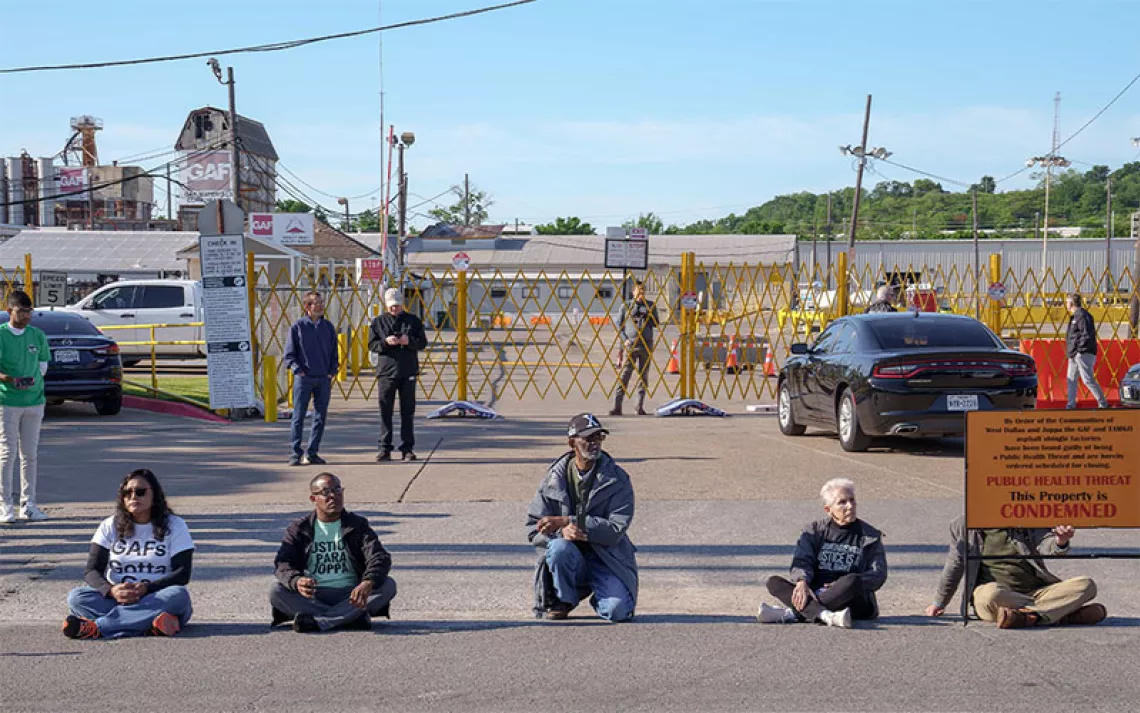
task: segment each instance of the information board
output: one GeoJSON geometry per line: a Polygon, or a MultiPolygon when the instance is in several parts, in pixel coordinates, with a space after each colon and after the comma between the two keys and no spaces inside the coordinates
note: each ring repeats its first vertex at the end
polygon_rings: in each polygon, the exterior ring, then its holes
{"type": "Polygon", "coordinates": [[[1140,410],[1115,410],[1030,411],[1018,412],[980,411],[968,412],[966,423],[966,527],[971,528],[1050,528],[1056,526],[1130,528],[1140,527],[1140,483],[1136,482],[1140,463],[1140,410]]]}
{"type": "Polygon", "coordinates": [[[648,253],[648,242],[643,240],[632,240],[607,238],[605,242],[605,267],[609,269],[628,269],[643,270],[647,269],[648,253]]]}
{"type": "Polygon", "coordinates": [[[254,373],[246,273],[246,261],[243,235],[220,235],[199,237],[202,274],[204,318],[210,405],[213,409],[249,408],[255,406],[254,373]]]}

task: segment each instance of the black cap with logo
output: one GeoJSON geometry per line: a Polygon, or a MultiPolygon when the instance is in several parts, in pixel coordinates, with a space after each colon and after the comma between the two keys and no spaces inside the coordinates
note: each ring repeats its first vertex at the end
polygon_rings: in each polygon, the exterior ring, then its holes
{"type": "Polygon", "coordinates": [[[602,425],[594,415],[590,413],[583,413],[574,416],[570,421],[568,428],[568,437],[588,437],[599,432],[607,434],[610,433],[602,425]]]}

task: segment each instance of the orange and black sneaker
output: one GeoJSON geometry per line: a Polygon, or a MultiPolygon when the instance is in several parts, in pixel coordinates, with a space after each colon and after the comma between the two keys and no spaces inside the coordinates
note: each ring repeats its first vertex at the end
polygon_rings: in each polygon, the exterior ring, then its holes
{"type": "Polygon", "coordinates": [[[73,615],[67,616],[61,629],[63,634],[68,638],[73,639],[93,639],[100,638],[101,634],[95,622],[91,620],[73,615]]]}
{"type": "Polygon", "coordinates": [[[149,633],[154,636],[175,636],[180,630],[180,624],[178,618],[171,614],[164,612],[158,615],[152,622],[152,626],[149,633]]]}

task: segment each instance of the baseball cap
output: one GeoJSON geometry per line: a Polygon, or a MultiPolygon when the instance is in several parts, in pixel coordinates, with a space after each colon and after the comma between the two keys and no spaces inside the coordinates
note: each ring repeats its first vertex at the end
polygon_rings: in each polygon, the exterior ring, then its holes
{"type": "Polygon", "coordinates": [[[400,289],[393,287],[385,291],[384,298],[385,305],[389,307],[396,304],[403,305],[403,295],[400,289]]]}
{"type": "Polygon", "coordinates": [[[568,437],[587,437],[599,432],[608,434],[609,432],[602,425],[594,415],[590,413],[583,413],[574,416],[570,421],[568,428],[568,437]]]}

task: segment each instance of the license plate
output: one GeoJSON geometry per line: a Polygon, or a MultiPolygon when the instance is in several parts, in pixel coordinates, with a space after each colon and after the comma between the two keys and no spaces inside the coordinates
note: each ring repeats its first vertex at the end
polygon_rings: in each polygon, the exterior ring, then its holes
{"type": "Polygon", "coordinates": [[[979,409],[978,395],[947,395],[947,408],[951,411],[970,411],[979,409]]]}
{"type": "Polygon", "coordinates": [[[61,349],[53,352],[53,358],[56,363],[65,364],[79,363],[80,359],[80,355],[78,350],[70,349],[61,349]]]}

